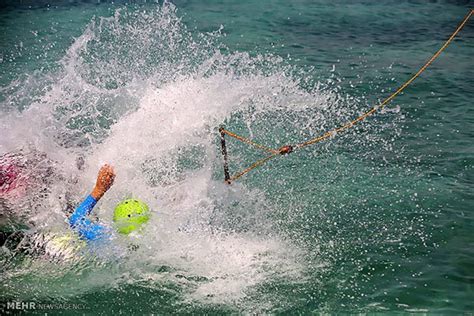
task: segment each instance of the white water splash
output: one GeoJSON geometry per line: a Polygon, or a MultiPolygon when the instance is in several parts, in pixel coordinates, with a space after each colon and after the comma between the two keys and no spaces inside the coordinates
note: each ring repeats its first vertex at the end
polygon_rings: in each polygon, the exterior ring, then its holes
{"type": "MultiPolygon", "coordinates": [[[[148,203],[153,211],[153,216],[144,234],[132,240],[140,249],[120,259],[121,271],[106,264],[108,277],[99,277],[105,270],[86,260],[53,273],[47,261],[37,261],[31,266],[16,267],[22,278],[11,277],[16,273],[3,275],[7,291],[17,295],[28,282],[29,291],[24,291],[23,298],[45,295],[64,297],[95,291],[98,287],[114,287],[119,282],[132,283],[146,279],[150,286],[158,289],[163,282],[171,282],[184,288],[183,300],[219,304],[239,304],[259,286],[277,277],[291,283],[302,279],[305,269],[301,251],[273,230],[270,217],[271,203],[260,209],[265,196],[240,186],[228,188],[214,174],[220,167],[219,152],[215,144],[217,127],[234,115],[243,115],[246,127],[252,132],[253,125],[267,116],[281,116],[275,124],[280,125],[289,116],[308,127],[314,124],[305,111],[317,112],[333,96],[301,90],[293,79],[285,74],[288,69],[279,58],[258,56],[253,58],[241,52],[223,56],[216,45],[216,34],[193,38],[178,18],[172,5],[166,4],[157,11],[141,13],[117,11],[114,17],[95,19],[71,46],[61,63],[61,72],[46,75],[51,82],[42,94],[21,113],[13,111],[3,118],[1,152],[9,152],[31,144],[39,151],[48,153],[54,160],[53,166],[65,176],[57,178],[53,186],[73,192],[72,200],[78,202],[92,187],[98,168],[105,162],[113,164],[117,172],[116,182],[94,211],[110,226],[114,204],[126,197],[138,197],[148,203]],[[230,226],[214,226],[233,206],[225,199],[230,193],[254,210],[240,214],[246,224],[245,216],[254,216],[253,224],[243,230],[237,221],[230,226]],[[30,278],[39,266],[53,275],[30,278]],[[82,275],[76,285],[67,290],[74,274],[82,275]],[[78,158],[85,160],[80,172],[75,166],[78,158]],[[161,272],[161,266],[171,267],[171,272],[161,272]],[[50,278],[64,280],[55,284],[50,278]],[[75,179],[64,186],[65,179],[75,179]],[[41,284],[45,280],[48,285],[48,290],[41,284]]],[[[66,216],[57,205],[58,192],[52,189],[34,213],[32,221],[39,230],[57,229],[67,232],[66,216]]],[[[126,245],[131,241],[118,237],[117,243],[126,245]]]]}

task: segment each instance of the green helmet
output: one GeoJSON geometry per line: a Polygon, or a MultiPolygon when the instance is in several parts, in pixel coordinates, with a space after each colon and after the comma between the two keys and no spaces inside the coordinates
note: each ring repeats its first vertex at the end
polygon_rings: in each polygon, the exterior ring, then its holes
{"type": "Polygon", "coordinates": [[[150,214],[148,206],[143,202],[139,200],[135,199],[126,199],[117,205],[114,212],[113,220],[116,226],[119,233],[124,234],[128,234],[142,227],[142,225],[148,222],[150,214]]]}

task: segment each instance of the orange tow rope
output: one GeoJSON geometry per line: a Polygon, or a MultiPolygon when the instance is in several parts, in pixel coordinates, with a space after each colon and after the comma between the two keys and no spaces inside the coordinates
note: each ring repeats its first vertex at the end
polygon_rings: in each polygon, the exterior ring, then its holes
{"type": "Polygon", "coordinates": [[[295,145],[290,145],[284,146],[279,149],[274,149],[257,143],[249,139],[231,132],[221,127],[219,131],[221,135],[221,140],[222,152],[224,156],[224,161],[225,181],[229,184],[256,168],[262,165],[268,161],[278,156],[288,154],[297,150],[322,141],[350,128],[382,109],[396,97],[429,67],[449,45],[465,25],[474,13],[472,8],[445,43],[416,73],[387,98],[367,112],[353,120],[339,127],[326,132],[322,135],[317,137],[295,145]],[[228,165],[227,152],[224,135],[232,137],[240,141],[270,153],[267,157],[257,161],[242,171],[237,173],[231,177],[228,170],[228,165]]]}

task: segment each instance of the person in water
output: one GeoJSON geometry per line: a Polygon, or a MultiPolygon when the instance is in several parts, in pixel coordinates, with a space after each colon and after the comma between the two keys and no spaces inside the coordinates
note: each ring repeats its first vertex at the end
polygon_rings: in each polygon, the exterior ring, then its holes
{"type": "MultiPolygon", "coordinates": [[[[89,217],[94,207],[97,203],[111,187],[114,184],[115,174],[113,167],[106,164],[100,168],[95,185],[92,191],[78,207],[74,211],[68,220],[70,226],[80,239],[89,242],[100,240],[109,239],[114,232],[110,228],[96,221],[92,221],[89,217]]],[[[16,230],[0,231],[0,248],[5,247],[11,251],[32,254],[44,254],[52,243],[57,248],[63,248],[73,239],[73,235],[68,234],[64,236],[60,234],[56,234],[35,232],[30,229],[22,230],[16,230]]],[[[144,224],[148,222],[150,215],[149,207],[144,203],[136,199],[126,199],[117,205],[114,211],[113,222],[118,232],[125,235],[141,230],[144,224]]],[[[4,182],[12,183],[17,180],[14,173],[14,168],[4,168],[3,172],[5,180],[4,182]]],[[[8,186],[8,190],[14,190],[14,186],[8,186]]]]}
{"type": "MultiPolygon", "coordinates": [[[[88,217],[96,204],[112,186],[114,182],[115,176],[114,168],[106,163],[100,168],[95,185],[92,191],[76,209],[69,218],[70,227],[76,231],[82,239],[89,241],[98,240],[110,237],[112,232],[109,227],[103,225],[97,222],[91,221],[88,217]]],[[[139,231],[144,224],[148,222],[150,215],[149,207],[144,203],[136,199],[126,199],[117,205],[114,211],[113,221],[115,227],[119,233],[127,235],[135,231],[139,231]]]]}

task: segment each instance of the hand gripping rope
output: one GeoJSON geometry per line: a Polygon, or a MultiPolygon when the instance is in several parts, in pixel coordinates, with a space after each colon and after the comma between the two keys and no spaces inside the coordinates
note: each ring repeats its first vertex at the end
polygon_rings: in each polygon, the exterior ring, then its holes
{"type": "Polygon", "coordinates": [[[254,169],[262,165],[268,161],[278,156],[287,155],[295,151],[322,141],[330,137],[347,130],[383,108],[397,96],[417,78],[424,71],[431,65],[448,46],[465,25],[474,13],[474,10],[471,9],[456,29],[443,45],[413,76],[404,83],[393,93],[379,104],[375,106],[367,112],[346,124],[328,131],[320,136],[295,145],[287,145],[277,149],[273,149],[257,143],[245,137],[233,133],[227,130],[223,127],[219,128],[221,143],[221,150],[224,162],[224,172],[225,182],[229,184],[254,169]],[[269,153],[268,156],[257,161],[242,171],[230,177],[228,162],[228,157],[225,139],[225,134],[247,144],[269,153]]]}

